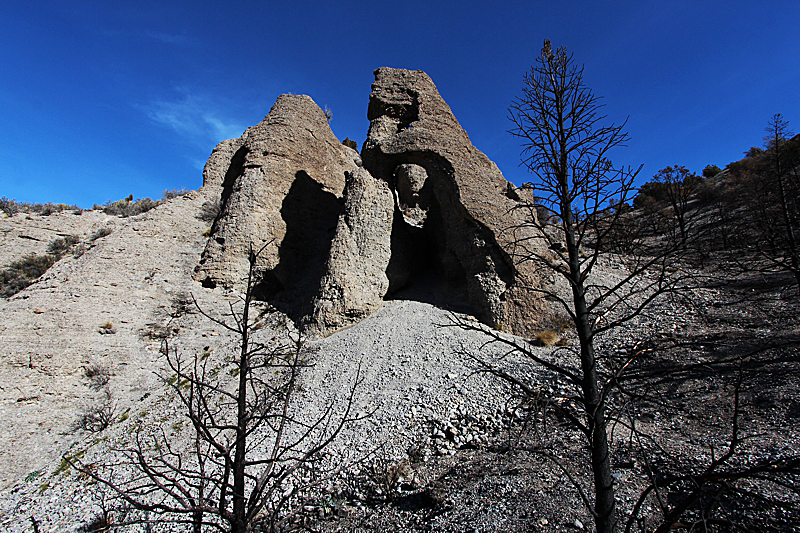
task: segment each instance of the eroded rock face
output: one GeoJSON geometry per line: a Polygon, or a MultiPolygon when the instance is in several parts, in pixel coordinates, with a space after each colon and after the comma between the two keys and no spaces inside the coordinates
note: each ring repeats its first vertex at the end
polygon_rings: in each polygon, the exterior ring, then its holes
{"type": "MultiPolygon", "coordinates": [[[[358,172],[360,160],[356,151],[341,144],[333,134],[323,112],[310,97],[303,95],[282,95],[262,122],[248,129],[240,140],[222,142],[211,158],[225,158],[232,151],[221,185],[221,211],[211,230],[211,235],[196,273],[196,279],[211,287],[218,285],[242,287],[248,270],[248,256],[251,249],[258,250],[266,245],[257,265],[261,277],[256,296],[274,302],[291,316],[298,318],[309,315],[323,275],[337,224],[343,209],[341,198],[345,183],[345,172],[358,172]]],[[[216,162],[206,174],[206,180],[217,180],[219,166],[216,162]]]]}
{"type": "Polygon", "coordinates": [[[540,302],[524,287],[539,286],[539,277],[528,265],[515,263],[512,258],[515,239],[520,238],[522,215],[514,209],[517,200],[496,165],[474,147],[429,77],[424,72],[385,68],[376,69],[368,111],[370,129],[362,151],[364,166],[372,175],[388,182],[396,193],[398,211],[402,216],[395,216],[392,234],[392,255],[388,271],[391,292],[401,291],[425,275],[463,287],[473,311],[483,320],[491,325],[504,327],[518,334],[528,333],[541,311],[540,302]]]}
{"type": "Polygon", "coordinates": [[[512,260],[515,239],[521,237],[523,217],[514,209],[520,199],[492,162],[474,147],[429,78],[424,72],[378,68],[368,110],[370,130],[361,155],[336,140],[321,109],[307,96],[281,95],[265,120],[247,130],[241,138],[223,142],[214,150],[204,173],[204,189],[218,188],[222,205],[195,276],[207,286],[243,287],[250,253],[267,245],[259,258],[256,298],[268,300],[307,328],[326,334],[370,315],[388,297],[419,299],[474,314],[487,323],[520,334],[528,334],[540,312],[539,302],[524,288],[539,285],[536,273],[512,260]]]}
{"type": "Polygon", "coordinates": [[[230,167],[231,159],[244,142],[246,133],[240,137],[235,139],[230,139],[220,142],[213,150],[203,169],[203,187],[206,189],[218,189],[220,194],[226,174],[230,167]]]}
{"type": "Polygon", "coordinates": [[[391,232],[394,206],[392,194],[387,183],[377,179],[361,168],[346,175],[347,181],[344,193],[345,208],[339,219],[332,244],[325,274],[314,302],[313,325],[324,332],[354,323],[368,316],[380,306],[389,286],[386,271],[391,254],[391,232]]]}
{"type": "Polygon", "coordinates": [[[427,172],[423,167],[413,164],[400,164],[395,169],[395,192],[398,207],[406,222],[417,227],[423,227],[429,209],[431,205],[431,198],[430,189],[425,189],[424,185],[427,180],[427,172]]]}

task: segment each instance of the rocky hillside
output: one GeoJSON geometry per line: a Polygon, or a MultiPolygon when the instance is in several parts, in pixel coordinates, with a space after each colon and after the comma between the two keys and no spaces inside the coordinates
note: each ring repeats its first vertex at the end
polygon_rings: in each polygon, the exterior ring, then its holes
{"type": "MultiPolygon", "coordinates": [[[[241,304],[251,259],[256,263],[255,309],[262,317],[253,340],[268,345],[280,338],[302,339],[306,356],[293,409],[302,428],[349,403],[355,420],[344,428],[320,464],[345,466],[296,500],[294,523],[328,531],[543,531],[590,530],[591,519],[575,488],[592,483],[579,433],[565,418],[575,406],[566,381],[487,338],[481,329],[568,366],[576,335],[531,287],[567,296],[568,289],[515,257],[514,241],[537,236],[522,217],[522,199],[493,163],[473,145],[428,76],[420,71],[377,69],[368,108],[370,130],[360,153],[336,140],[321,109],[306,95],[282,95],[262,121],[215,148],[205,166],[203,187],[168,200],[143,214],[122,218],[99,211],[19,214],[0,220],[0,268],[51,249],[54,240],[70,238],[71,246],[35,283],[0,302],[0,421],[0,528],[6,531],[75,531],[99,520],[113,500],[61,457],[82,461],[89,472],[108,471],[143,428],[160,431],[177,450],[189,450],[192,437],[169,381],[164,339],[174,357],[206,361],[225,369],[239,347],[235,335],[207,317],[222,317],[241,304]],[[520,376],[537,394],[522,399],[480,367],[476,355],[520,376]]],[[[635,354],[637,372],[660,379],[630,382],[644,392],[633,402],[613,405],[621,422],[612,429],[613,466],[622,517],[631,511],[650,481],[707,467],[731,441],[732,404],[741,402],[748,447],[736,457],[736,466],[788,455],[798,442],[796,298],[787,297],[782,275],[744,276],[707,257],[705,267],[689,261],[672,267],[699,281],[679,297],[665,298],[635,320],[598,338],[598,348],[617,357],[635,354]]],[[[786,484],[757,492],[775,504],[755,506],[744,491],[736,501],[708,498],[737,522],[787,531],[799,523],[791,470],[786,484]]],[[[600,258],[590,281],[613,287],[628,273],[624,254],[600,258]]],[[[641,528],[656,522],[660,513],[653,498],[641,511],[641,528]]],[[[692,488],[679,480],[664,493],[670,502],[692,488]]],[[[635,306],[647,295],[642,291],[625,303],[635,306]]]]}
{"type": "Polygon", "coordinates": [[[0,222],[8,230],[2,251],[5,264],[22,255],[11,242],[19,242],[24,252],[44,253],[50,240],[57,234],[80,235],[87,249],[79,257],[69,254],[53,266],[36,283],[7,300],[0,301],[0,338],[4,347],[0,375],[2,415],[6,428],[1,437],[0,479],[5,487],[24,474],[52,465],[79,437],[73,432],[80,413],[100,396],[86,382],[86,369],[95,364],[107,369],[120,406],[128,406],[159,385],[153,373],[159,362],[158,343],[148,339],[148,332],[165,318],[176,301],[197,290],[191,278],[205,242],[206,223],[196,218],[209,198],[202,190],[172,200],[143,215],[122,219],[93,211],[78,215],[66,212],[43,217],[20,214],[0,222]],[[102,227],[112,231],[107,235],[92,241],[91,236],[102,227]]]}
{"type": "Polygon", "coordinates": [[[429,329],[448,320],[446,314],[430,314],[431,304],[473,314],[486,323],[519,332],[532,330],[543,307],[519,288],[539,280],[535,273],[514,265],[503,228],[515,225],[516,194],[491,161],[474,148],[429,78],[423,72],[378,69],[369,111],[372,122],[363,157],[334,138],[323,112],[308,96],[282,95],[265,119],[238,138],[219,144],[208,159],[202,189],[173,198],[143,214],[122,218],[96,210],[42,215],[21,213],[1,220],[0,264],[7,266],[31,254],[45,254],[54,239],[69,237],[74,247],[33,284],[0,303],[0,342],[4,351],[0,368],[0,406],[6,429],[0,437],[0,482],[5,488],[52,473],[63,455],[94,437],[85,416],[106,404],[118,422],[147,407],[164,389],[157,373],[165,367],[160,341],[167,334],[184,350],[228,350],[231,338],[191,310],[193,297],[204,311],[221,314],[239,297],[249,251],[269,244],[260,258],[257,297],[287,314],[310,335],[327,335],[367,318],[391,299],[415,298],[423,308],[391,305],[401,316],[365,335],[363,329],[351,329],[355,342],[338,335],[324,341],[337,346],[315,366],[314,388],[331,381],[327,374],[350,376],[359,362],[376,358],[365,379],[373,382],[364,408],[389,409],[375,415],[394,429],[401,419],[409,427],[417,423],[410,410],[440,419],[467,395],[478,400],[482,387],[463,387],[461,378],[469,367],[457,352],[465,340],[429,329]],[[350,359],[336,364],[333,354],[350,359]],[[406,311],[424,321],[416,325],[406,311]]]}

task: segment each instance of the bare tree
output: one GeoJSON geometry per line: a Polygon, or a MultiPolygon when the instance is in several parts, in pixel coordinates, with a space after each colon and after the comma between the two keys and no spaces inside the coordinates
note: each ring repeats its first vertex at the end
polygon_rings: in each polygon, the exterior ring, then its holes
{"type": "Polygon", "coordinates": [[[800,178],[798,174],[798,162],[794,156],[789,140],[788,122],[779,114],[775,114],[770,120],[766,129],[768,134],[765,139],[769,164],[768,177],[776,192],[775,203],[779,214],[772,223],[765,226],[765,237],[774,251],[769,257],[780,268],[792,272],[800,290],[800,245],[797,234],[800,230],[800,178]]]}
{"type": "Polygon", "coordinates": [[[218,318],[197,307],[204,316],[235,335],[239,352],[222,364],[207,350],[187,360],[164,339],[164,346],[169,372],[162,377],[183,409],[182,414],[190,425],[190,444],[188,448],[175,444],[163,427],[152,428],[137,426],[132,437],[133,444],[115,448],[121,459],[115,463],[96,466],[69,459],[80,471],[109,488],[130,507],[160,516],[161,521],[187,523],[198,533],[205,527],[232,533],[249,533],[257,526],[273,531],[282,530],[280,519],[289,502],[304,485],[301,476],[316,468],[323,453],[348,422],[356,420],[350,413],[359,379],[358,374],[338,413],[333,403],[315,420],[305,421],[294,411],[299,375],[308,365],[309,353],[299,332],[288,334],[287,339],[264,342],[254,340],[255,335],[275,314],[267,307],[253,317],[253,288],[257,282],[256,261],[259,252],[251,252],[246,292],[239,308],[231,304],[227,319],[218,318]]]}
{"type": "MultiPolygon", "coordinates": [[[[553,398],[523,372],[501,360],[472,355],[480,368],[512,385],[542,418],[551,410],[583,435],[593,482],[593,493],[587,491],[565,462],[546,449],[530,448],[555,463],[571,481],[594,519],[596,532],[657,528],[659,532],[682,526],[680,520],[701,509],[695,524],[734,524],[721,513],[707,510],[721,503],[721,494],[732,494],[755,501],[769,501],[758,484],[765,483],[794,495],[791,485],[797,478],[797,455],[782,454],[762,460],[750,460],[755,455],[743,444],[753,438],[742,431],[739,395],[743,373],[734,386],[733,406],[729,410],[726,449],[711,448],[711,460],[703,467],[677,459],[663,471],[652,450],[660,448],[659,436],[643,433],[633,413],[645,404],[672,409],[681,402],[667,396],[686,383],[699,383],[718,367],[728,372],[743,364],[744,356],[731,357],[716,366],[706,361],[674,362],[676,354],[694,353],[677,343],[671,350],[650,342],[652,335],[623,348],[604,343],[604,334],[624,325],[630,327],[658,298],[669,294],[691,306],[681,295],[696,284],[691,272],[682,268],[697,228],[688,223],[676,231],[651,232],[643,218],[620,208],[633,195],[632,182],[638,170],[613,166],[608,153],[628,140],[621,126],[601,126],[600,102],[583,84],[581,71],[562,47],[554,52],[546,40],[540,57],[525,79],[523,94],[510,108],[513,134],[523,139],[522,160],[536,179],[524,188],[527,202],[518,208],[528,210],[527,223],[515,229],[515,261],[531,261],[567,282],[569,297],[555,287],[528,287],[560,305],[572,322],[577,343],[544,351],[535,349],[532,341],[512,337],[475,323],[453,317],[461,327],[485,332],[488,344],[505,346],[504,354],[516,353],[566,382],[568,392],[553,398]],[[610,428],[622,428],[640,452],[649,483],[632,509],[625,525],[617,516],[615,487],[611,471],[610,428]],[[605,254],[626,265],[625,271],[608,282],[598,275],[596,267],[605,254]],[[661,516],[647,521],[640,520],[644,503],[655,498],[661,516]]],[[[702,412],[703,404],[698,401],[692,408],[702,412]]]]}
{"type": "Polygon", "coordinates": [[[530,213],[528,225],[534,228],[533,236],[517,240],[515,254],[517,261],[532,261],[553,271],[568,283],[572,298],[562,298],[556,291],[534,287],[529,290],[546,293],[548,298],[556,300],[570,316],[578,338],[577,365],[563,364],[538,356],[520,343],[513,347],[568,380],[576,389],[574,400],[580,407],[580,414],[566,413],[587,440],[594,481],[594,499],[589,503],[598,533],[613,532],[617,519],[607,431],[607,399],[608,389],[619,369],[595,349],[597,337],[637,314],[657,295],[674,285],[666,270],[669,247],[654,255],[638,254],[626,278],[609,286],[597,282],[590,277],[600,257],[618,235],[617,228],[626,222],[625,210],[612,208],[631,199],[634,179],[640,169],[615,167],[609,159],[612,150],[625,144],[628,138],[621,125],[603,125],[600,100],[583,84],[583,71],[563,47],[553,51],[547,39],[537,63],[525,77],[523,96],[512,103],[509,116],[514,125],[511,133],[523,140],[522,162],[536,179],[530,184],[540,203],[554,215],[546,218],[530,213]],[[641,274],[655,268],[655,276],[646,280],[641,274]]]}
{"type": "Polygon", "coordinates": [[[694,198],[701,180],[684,166],[680,165],[666,167],[658,171],[653,180],[656,183],[663,185],[664,194],[671,210],[671,218],[677,228],[681,244],[686,244],[689,236],[689,226],[691,219],[689,205],[694,198]]]}
{"type": "MultiPolygon", "coordinates": [[[[619,527],[609,444],[609,424],[622,421],[619,403],[612,405],[610,399],[619,393],[619,384],[639,356],[637,351],[612,352],[600,344],[602,335],[630,322],[662,295],[679,292],[690,284],[690,276],[676,266],[686,252],[686,242],[690,237],[690,224],[684,224],[679,231],[654,236],[642,218],[624,208],[634,195],[633,181],[641,168],[617,167],[610,160],[611,152],[629,140],[621,125],[603,125],[600,100],[583,84],[583,71],[563,47],[554,52],[546,40],[539,59],[526,77],[522,96],[511,104],[509,116],[515,127],[510,132],[523,140],[522,162],[536,179],[525,186],[533,192],[519,208],[528,210],[527,223],[515,229],[515,261],[535,263],[538,267],[551,270],[567,284],[569,297],[555,287],[528,287],[558,305],[569,315],[577,341],[575,346],[561,346],[546,355],[533,349],[530,342],[506,336],[462,320],[460,326],[484,331],[493,343],[504,344],[509,352],[516,352],[566,380],[573,393],[564,399],[545,403],[584,435],[593,482],[593,494],[586,493],[576,480],[575,486],[592,515],[598,533],[614,532],[619,527]],[[627,264],[624,275],[607,282],[596,275],[596,266],[606,254],[627,264]]],[[[541,393],[522,376],[475,355],[480,368],[514,385],[527,399],[541,398],[541,393]]],[[[546,453],[567,474],[565,464],[546,453]]]]}

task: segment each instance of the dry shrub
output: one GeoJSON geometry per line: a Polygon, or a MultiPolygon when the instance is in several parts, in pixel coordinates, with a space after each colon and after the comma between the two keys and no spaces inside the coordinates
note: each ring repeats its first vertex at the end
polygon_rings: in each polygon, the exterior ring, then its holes
{"type": "Polygon", "coordinates": [[[108,235],[112,233],[111,229],[107,227],[102,227],[95,231],[88,239],[93,242],[108,235]]]}
{"type": "Polygon", "coordinates": [[[190,191],[185,188],[175,188],[171,190],[164,190],[162,197],[162,201],[166,201],[174,198],[182,196],[186,196],[190,191]]]}
{"type": "Polygon", "coordinates": [[[17,293],[30,285],[50,268],[56,262],[57,257],[53,255],[42,255],[30,254],[17,261],[12,262],[9,266],[0,273],[0,297],[7,298],[17,293]]]}
{"type": "Polygon", "coordinates": [[[101,390],[107,385],[111,374],[107,366],[106,366],[96,362],[84,367],[84,375],[89,381],[89,387],[94,390],[101,390]]]}
{"type": "Polygon", "coordinates": [[[102,431],[111,425],[116,417],[117,413],[117,404],[112,398],[110,390],[105,388],[103,400],[88,407],[84,411],[80,416],[77,423],[78,428],[94,433],[102,431]]]}
{"type": "Polygon", "coordinates": [[[552,330],[544,330],[534,334],[534,336],[532,340],[534,345],[551,347],[555,345],[559,342],[560,338],[559,334],[552,330]]]}
{"type": "Polygon", "coordinates": [[[50,254],[60,258],[67,254],[81,239],[75,235],[69,235],[63,238],[58,238],[49,243],[47,250],[48,254],[50,254]]]}
{"type": "Polygon", "coordinates": [[[103,206],[103,210],[106,214],[119,216],[124,218],[137,215],[148,211],[158,206],[162,202],[156,202],[149,198],[144,198],[134,201],[132,195],[116,202],[110,203],[103,206]]]}
{"type": "Polygon", "coordinates": [[[38,214],[44,216],[48,216],[54,213],[69,210],[75,211],[80,210],[79,206],[63,204],[64,203],[55,204],[48,202],[44,204],[23,202],[17,202],[4,196],[0,198],[0,211],[5,212],[8,216],[12,216],[17,213],[21,213],[38,214]]]}
{"type": "Polygon", "coordinates": [[[217,200],[215,201],[208,201],[203,204],[196,218],[200,220],[208,223],[212,223],[218,216],[220,212],[222,206],[221,201],[217,200]]]}

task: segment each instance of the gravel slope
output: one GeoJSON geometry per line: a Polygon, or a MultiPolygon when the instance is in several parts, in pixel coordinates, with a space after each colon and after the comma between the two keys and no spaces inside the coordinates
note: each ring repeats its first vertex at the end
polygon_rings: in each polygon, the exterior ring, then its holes
{"type": "MultiPolygon", "coordinates": [[[[155,373],[165,367],[159,341],[150,335],[170,328],[173,346],[186,357],[209,350],[219,357],[236,351],[236,339],[185,304],[190,293],[210,314],[221,317],[240,296],[233,291],[202,289],[191,277],[204,244],[205,223],[196,218],[208,198],[203,190],[172,200],[150,212],[130,219],[99,220],[115,228],[82,256],[62,259],[37,283],[0,305],[0,420],[7,430],[0,434],[0,531],[32,532],[31,516],[45,532],[73,532],[99,515],[103,502],[99,491],[59,464],[62,454],[85,450],[85,461],[111,462],[106,442],[124,442],[137,423],[170,429],[181,416],[155,373]],[[119,421],[101,434],[74,429],[80,414],[103,398],[84,371],[93,363],[108,368],[119,421]],[[113,323],[116,334],[99,333],[106,320],[113,323]]],[[[560,457],[586,489],[588,481],[580,435],[556,420],[508,446],[521,421],[502,384],[476,371],[470,352],[489,358],[502,355],[482,334],[452,327],[453,314],[423,301],[391,300],[369,318],[326,338],[307,340],[312,365],[303,371],[295,413],[311,422],[331,404],[340,408],[360,369],[353,410],[366,418],[345,428],[329,450],[329,458],[349,464],[347,475],[332,479],[324,493],[304,502],[303,513],[319,529],[327,531],[590,531],[590,520],[565,473],[530,450],[546,448],[560,457]]],[[[707,362],[777,338],[794,343],[785,360],[759,368],[743,399],[747,410],[746,431],[761,437],[751,440],[750,458],[768,457],[800,447],[800,405],[797,400],[797,305],[781,291],[781,280],[722,280],[714,287],[693,290],[689,299],[664,299],[648,312],[597,344],[610,353],[627,349],[642,337],[665,339],[680,347],[667,353],[679,363],[707,362]]],[[[694,412],[655,403],[640,412],[638,427],[660,439],[655,458],[677,458],[700,469],[709,460],[709,446],[722,447],[729,432],[730,376],[711,375],[658,392],[671,401],[698,401],[694,412]]],[[[614,472],[623,511],[631,505],[648,479],[642,461],[615,455],[614,472]]],[[[556,398],[565,394],[562,384],[540,369],[510,356],[504,363],[556,398]]],[[[624,272],[621,264],[610,260],[597,267],[598,280],[613,284],[624,272]]],[[[774,516],[776,531],[790,531],[799,518],[774,516]]],[[[625,449],[628,434],[616,427],[614,437],[618,452],[625,449]]],[[[263,328],[257,338],[266,341],[283,332],[263,328]]],[[[552,348],[540,347],[537,353],[552,354],[552,348]]]]}

